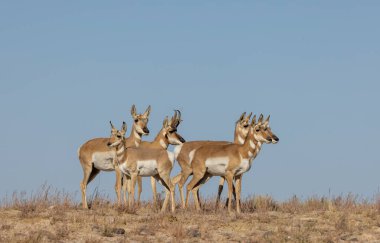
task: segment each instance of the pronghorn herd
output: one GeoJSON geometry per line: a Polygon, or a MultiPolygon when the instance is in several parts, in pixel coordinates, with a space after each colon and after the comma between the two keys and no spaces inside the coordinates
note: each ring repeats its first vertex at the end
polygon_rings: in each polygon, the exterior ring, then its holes
{"type": "Polygon", "coordinates": [[[235,127],[234,142],[222,141],[193,141],[187,142],[177,133],[177,129],[182,120],[180,111],[176,110],[173,117],[164,119],[162,128],[152,142],[142,141],[142,136],[149,134],[148,124],[151,107],[149,106],[143,114],[137,114],[134,104],[131,109],[131,114],[134,120],[129,137],[125,137],[127,126],[124,121],[121,130],[116,129],[110,121],[112,135],[108,138],[97,138],[89,140],[78,149],[78,155],[83,171],[83,180],[81,181],[82,203],[83,208],[88,208],[86,196],[86,190],[88,183],[92,181],[100,171],[115,171],[116,175],[115,189],[119,206],[121,202],[121,192],[122,190],[124,204],[134,205],[136,182],[138,186],[138,201],[139,203],[142,189],[142,177],[151,177],[151,181],[154,202],[156,202],[156,181],[163,185],[167,191],[161,211],[165,211],[170,197],[171,205],[171,211],[175,212],[175,185],[178,184],[180,193],[182,207],[187,208],[190,194],[192,192],[197,210],[201,210],[199,202],[199,188],[213,176],[220,176],[216,208],[219,204],[224,182],[227,181],[228,187],[228,211],[232,212],[232,196],[235,196],[237,213],[241,213],[240,204],[242,175],[250,169],[254,158],[259,154],[263,143],[276,143],[280,140],[273,133],[269,125],[269,116],[264,120],[262,113],[256,122],[256,114],[251,120],[252,112],[248,115],[244,112],[236,122],[235,127]],[[170,179],[170,174],[173,168],[176,159],[181,168],[181,173],[170,179]],[[190,175],[194,175],[186,187],[186,200],[182,189],[190,175]],[[176,145],[174,152],[167,150],[169,145],[176,145]]]}

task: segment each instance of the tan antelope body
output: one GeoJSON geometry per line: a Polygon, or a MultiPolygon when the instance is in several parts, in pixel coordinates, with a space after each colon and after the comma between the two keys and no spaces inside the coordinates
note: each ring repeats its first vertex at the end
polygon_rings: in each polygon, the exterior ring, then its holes
{"type": "Polygon", "coordinates": [[[256,147],[261,145],[263,143],[270,143],[272,139],[264,129],[265,127],[261,124],[262,116],[259,118],[260,123],[255,124],[255,117],[254,117],[250,126],[249,132],[244,144],[211,145],[204,146],[195,151],[191,165],[193,172],[193,178],[187,186],[186,202],[186,206],[188,205],[189,193],[192,190],[197,210],[200,210],[197,192],[201,186],[213,176],[222,176],[228,181],[228,196],[229,200],[228,209],[231,213],[231,205],[233,185],[233,180],[236,179],[236,198],[237,212],[240,213],[240,204],[241,182],[242,174],[250,170],[253,158],[257,155],[256,147]]]}
{"type": "MultiPolygon", "coordinates": [[[[173,178],[173,183],[176,184],[178,183],[182,206],[184,209],[185,205],[185,201],[183,193],[183,187],[186,182],[188,178],[192,173],[192,169],[191,165],[192,157],[196,150],[204,146],[215,145],[222,145],[231,144],[231,142],[223,141],[189,141],[191,142],[186,142],[182,145],[177,146],[174,151],[177,160],[181,168],[181,172],[173,178]]],[[[235,127],[234,138],[234,143],[239,144],[243,144],[248,133],[249,129],[249,121],[252,113],[245,117],[245,111],[240,117],[236,123],[235,127]]],[[[222,186],[225,180],[221,179],[222,186]]]]}
{"type": "MultiPolygon", "coordinates": [[[[278,137],[272,132],[270,127],[269,125],[269,121],[270,117],[269,115],[263,124],[263,129],[267,136],[271,138],[272,143],[275,144],[279,141],[278,137]]],[[[216,203],[216,208],[218,205],[220,200],[221,194],[223,190],[223,187],[225,180],[224,176],[223,178],[222,176],[219,183],[218,192],[216,203]]],[[[254,155],[252,159],[255,159],[260,151],[261,151],[262,145],[262,143],[260,142],[255,142],[255,144],[256,146],[254,155]]],[[[258,123],[262,123],[263,116],[261,115],[259,118],[258,123]]],[[[235,190],[235,188],[233,185],[233,193],[236,200],[235,190]]],[[[228,199],[227,197],[226,204],[224,205],[228,206],[229,197],[228,199]]]]}
{"type": "MultiPolygon", "coordinates": [[[[136,181],[138,176],[143,177],[153,177],[163,185],[167,190],[165,201],[161,211],[165,210],[167,205],[169,194],[170,192],[172,211],[174,212],[175,208],[174,195],[174,187],[170,179],[170,173],[174,164],[174,153],[173,153],[162,148],[158,149],[146,148],[125,148],[124,146],[123,137],[114,137],[114,136],[109,139],[109,147],[115,147],[117,156],[117,162],[119,170],[131,180],[131,184],[128,188],[129,192],[129,204],[131,207],[134,203],[134,193],[136,181]]],[[[183,138],[176,134],[177,140],[172,136],[168,136],[168,140],[173,144],[182,144],[183,138]]],[[[167,127],[168,122],[166,118],[164,122],[164,127],[167,127]]],[[[179,122],[173,129],[172,135],[174,134],[179,122]]]]}
{"type": "MultiPolygon", "coordinates": [[[[80,184],[82,195],[82,204],[83,208],[88,208],[86,197],[86,190],[88,183],[90,183],[100,171],[115,171],[116,175],[115,192],[116,190],[118,204],[120,205],[121,201],[120,193],[121,185],[121,174],[117,167],[115,170],[114,159],[116,155],[114,150],[109,148],[107,144],[109,142],[109,138],[96,138],[88,141],[81,146],[78,150],[78,155],[84,174],[83,179],[80,184]]],[[[138,147],[141,141],[141,136],[149,134],[149,130],[147,127],[148,119],[150,111],[150,105],[147,109],[144,114],[137,115],[135,107],[133,104],[131,111],[134,121],[130,136],[124,140],[124,147],[138,147]]],[[[125,122],[122,130],[118,131],[113,128],[111,135],[115,137],[120,136],[124,137],[126,130],[125,122]]]]}
{"type": "MultiPolygon", "coordinates": [[[[180,111],[176,110],[174,116],[169,120],[166,118],[163,123],[163,127],[152,142],[144,141],[141,142],[139,148],[154,149],[163,150],[167,150],[169,144],[176,145],[182,144],[186,141],[177,133],[177,128],[181,121],[181,115],[180,111]]],[[[151,183],[153,194],[153,200],[155,204],[157,202],[156,195],[157,195],[156,188],[156,179],[153,177],[151,177],[151,183]]],[[[141,182],[140,182],[138,190],[138,203],[140,202],[140,198],[142,189],[141,186],[141,182]]],[[[139,175],[137,182],[141,181],[141,177],[139,175]]]]}

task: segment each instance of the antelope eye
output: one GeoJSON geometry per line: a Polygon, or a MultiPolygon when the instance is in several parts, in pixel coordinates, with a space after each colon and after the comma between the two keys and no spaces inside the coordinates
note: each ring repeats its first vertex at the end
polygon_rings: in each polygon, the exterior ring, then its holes
{"type": "Polygon", "coordinates": [[[247,125],[242,126],[245,128],[246,128],[249,126],[247,125]]]}
{"type": "Polygon", "coordinates": [[[138,121],[138,119],[135,119],[134,122],[137,123],[138,121]]]}
{"type": "Polygon", "coordinates": [[[259,132],[260,130],[261,129],[256,129],[256,132],[259,132]]]}
{"type": "Polygon", "coordinates": [[[117,138],[121,138],[121,135],[117,135],[117,138]]]}

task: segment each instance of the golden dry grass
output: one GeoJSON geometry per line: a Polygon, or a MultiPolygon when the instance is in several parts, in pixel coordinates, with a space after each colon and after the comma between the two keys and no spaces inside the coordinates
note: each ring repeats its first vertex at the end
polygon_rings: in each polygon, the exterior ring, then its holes
{"type": "Polygon", "coordinates": [[[352,195],[336,197],[331,199],[315,197],[300,201],[296,196],[284,202],[278,202],[267,196],[257,196],[245,199],[242,203],[242,214],[229,214],[226,209],[221,208],[216,211],[214,207],[214,200],[210,199],[203,201],[203,211],[195,212],[193,205],[187,210],[183,210],[177,207],[176,213],[159,213],[158,207],[152,206],[148,201],[132,209],[125,207],[117,207],[106,197],[95,193],[89,200],[92,206],[91,210],[83,210],[72,195],[43,186],[39,191],[31,195],[16,193],[10,198],[2,199],[0,213],[0,242],[197,242],[201,241],[208,242],[212,241],[227,242],[233,241],[242,242],[342,242],[347,241],[354,242],[380,242],[380,197],[369,201],[361,200],[352,195]]]}

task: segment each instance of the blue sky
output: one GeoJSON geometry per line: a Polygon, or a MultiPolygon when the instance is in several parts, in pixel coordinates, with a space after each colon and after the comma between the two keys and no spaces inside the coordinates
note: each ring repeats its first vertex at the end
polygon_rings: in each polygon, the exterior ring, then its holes
{"type": "MultiPolygon", "coordinates": [[[[153,105],[149,125],[152,134],[144,139],[152,140],[160,128],[164,117],[173,113],[173,109],[181,109],[184,120],[178,132],[187,140],[232,140],[235,121],[243,111],[270,114],[272,130],[280,137],[280,144],[265,146],[250,170],[243,178],[243,195],[268,194],[280,200],[286,199],[295,194],[303,198],[314,195],[344,194],[349,192],[369,198],[379,192],[380,161],[377,152],[379,143],[380,65],[380,1],[116,1],[0,1],[0,126],[1,144],[0,196],[23,190],[35,190],[44,182],[71,192],[79,191],[82,170],[77,157],[77,148],[90,138],[110,136],[109,119],[120,126],[123,119],[131,125],[130,106],[135,103],[139,112],[149,104],[153,105]]],[[[114,198],[114,174],[103,172],[89,186],[89,194],[96,188],[114,198]]],[[[211,196],[216,193],[218,179],[213,179],[201,189],[203,194],[211,196]]],[[[149,180],[145,178],[143,196],[146,200],[151,197],[149,180]]],[[[177,164],[171,175],[179,171],[177,164]]]]}

